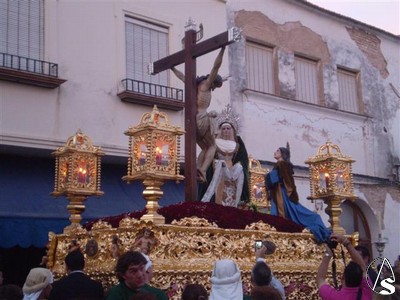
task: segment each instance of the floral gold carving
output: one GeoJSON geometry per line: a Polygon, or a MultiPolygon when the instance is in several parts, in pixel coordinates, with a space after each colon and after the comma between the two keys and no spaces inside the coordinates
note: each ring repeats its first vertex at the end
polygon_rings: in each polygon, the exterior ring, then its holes
{"type": "Polygon", "coordinates": [[[261,221],[259,221],[259,222],[248,225],[245,229],[248,230],[257,230],[272,231],[276,231],[275,227],[274,227],[269,224],[265,223],[261,221]]]}
{"type": "Polygon", "coordinates": [[[218,227],[214,222],[212,223],[205,219],[203,218],[194,217],[190,218],[182,218],[182,219],[178,221],[174,220],[172,223],[172,225],[182,226],[193,227],[218,227]]]}
{"type": "MultiPolygon", "coordinates": [[[[122,220],[119,228],[110,228],[104,223],[93,224],[93,230],[76,234],[49,234],[48,265],[57,279],[66,275],[64,260],[72,240],[76,240],[79,245],[87,245],[89,241],[93,240],[97,241],[97,252],[95,256],[84,254],[86,259],[85,272],[93,278],[102,282],[104,288],[118,283],[114,271],[117,258],[112,256],[111,249],[112,242],[118,240],[118,246],[122,252],[131,249],[138,235],[146,228],[152,231],[157,242],[149,256],[153,263],[154,274],[151,284],[159,288],[167,290],[174,286],[175,295],[169,298],[179,300],[183,288],[186,284],[197,282],[210,289],[210,277],[215,259],[230,258],[237,262],[242,273],[242,278],[245,286],[250,289],[251,277],[251,270],[255,262],[254,247],[254,240],[268,239],[276,245],[275,253],[267,256],[266,260],[277,278],[282,281],[287,290],[287,299],[319,299],[315,279],[317,270],[325,248],[316,244],[311,233],[288,233],[278,232],[269,225],[260,222],[252,224],[243,230],[235,229],[223,229],[200,218],[187,218],[169,225],[140,221],[126,217],[122,220]]],[[[343,269],[342,264],[338,264],[338,273],[343,269]]]]}

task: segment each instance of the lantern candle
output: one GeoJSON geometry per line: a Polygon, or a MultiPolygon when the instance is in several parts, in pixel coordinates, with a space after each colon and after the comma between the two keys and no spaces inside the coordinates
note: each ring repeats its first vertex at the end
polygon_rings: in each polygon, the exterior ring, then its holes
{"type": "Polygon", "coordinates": [[[324,174],[325,178],[326,189],[330,188],[329,187],[329,181],[330,183],[329,175],[330,174],[326,173],[324,174]]]}
{"type": "Polygon", "coordinates": [[[162,161],[162,152],[160,148],[158,146],[156,149],[156,163],[157,165],[161,165],[162,161]]]}
{"type": "Polygon", "coordinates": [[[81,183],[87,183],[87,169],[83,167],[79,167],[78,172],[78,182],[81,183]]]}

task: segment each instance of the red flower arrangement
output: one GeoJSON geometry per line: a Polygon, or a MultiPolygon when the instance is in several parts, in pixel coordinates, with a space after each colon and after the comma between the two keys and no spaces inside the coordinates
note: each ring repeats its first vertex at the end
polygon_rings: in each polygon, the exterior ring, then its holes
{"type": "MultiPolygon", "coordinates": [[[[304,227],[284,218],[263,213],[256,212],[251,210],[245,210],[232,207],[228,207],[212,203],[208,203],[189,201],[165,207],[159,209],[158,213],[165,217],[166,224],[170,224],[174,220],[180,221],[179,220],[186,217],[197,217],[206,219],[211,223],[216,223],[220,228],[231,229],[245,229],[246,226],[259,221],[267,223],[276,228],[277,231],[294,233],[303,231],[304,227]]],[[[146,210],[132,212],[110,217],[102,218],[100,220],[107,222],[113,227],[118,227],[120,220],[126,217],[139,219],[145,214],[146,210]]],[[[95,220],[84,224],[84,228],[90,230],[93,224],[99,220],[95,220]]]]}

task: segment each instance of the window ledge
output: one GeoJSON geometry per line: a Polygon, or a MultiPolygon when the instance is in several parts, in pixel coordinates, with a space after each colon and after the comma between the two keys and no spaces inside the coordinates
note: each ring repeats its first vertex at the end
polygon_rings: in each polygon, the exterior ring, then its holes
{"type": "Polygon", "coordinates": [[[66,80],[51,76],[47,76],[23,71],[0,67],[0,80],[8,81],[13,82],[29,85],[47,88],[52,89],[56,88],[66,81],[66,80]]]}
{"type": "Polygon", "coordinates": [[[184,109],[185,103],[182,101],[158,96],[148,95],[143,94],[126,90],[122,92],[117,95],[122,101],[142,105],[148,106],[152,106],[157,105],[158,109],[159,108],[167,109],[175,111],[180,111],[184,109]]]}

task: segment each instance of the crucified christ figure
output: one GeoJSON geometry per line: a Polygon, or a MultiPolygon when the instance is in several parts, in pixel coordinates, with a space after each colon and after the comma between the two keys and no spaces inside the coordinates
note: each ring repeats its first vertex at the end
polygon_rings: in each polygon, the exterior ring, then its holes
{"type": "MultiPolygon", "coordinates": [[[[198,180],[205,182],[206,180],[206,173],[207,169],[212,162],[216,151],[215,139],[211,124],[211,118],[215,118],[217,115],[216,111],[207,112],[211,102],[211,93],[214,89],[222,86],[224,79],[217,73],[222,63],[223,54],[225,50],[225,46],[223,46],[220,51],[214,62],[214,65],[209,75],[197,77],[197,113],[196,115],[197,131],[196,141],[201,149],[201,151],[197,159],[197,173],[198,180]]],[[[185,82],[185,75],[174,67],[170,68],[178,78],[184,82],[185,82]]]]}

